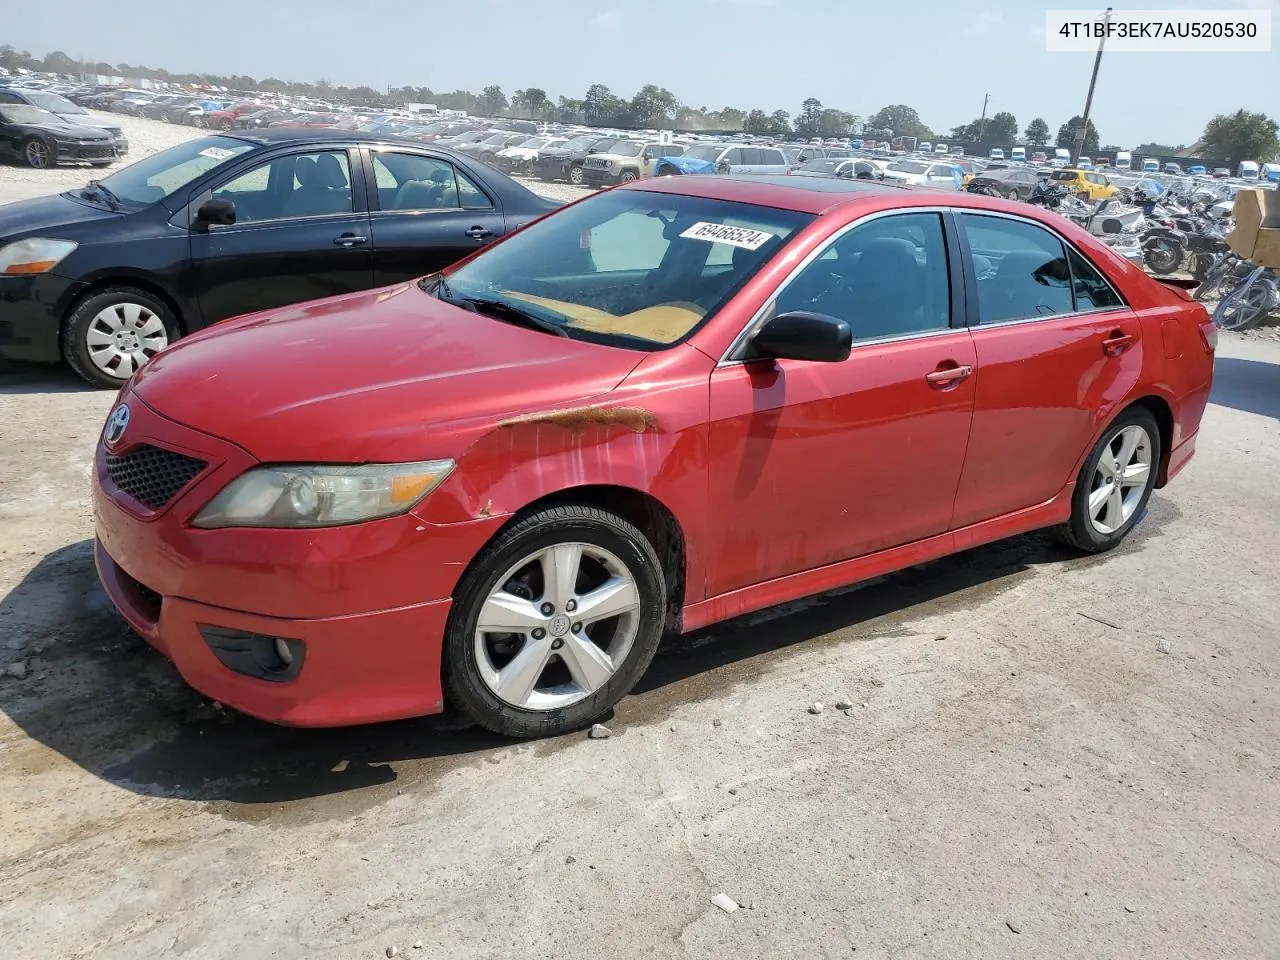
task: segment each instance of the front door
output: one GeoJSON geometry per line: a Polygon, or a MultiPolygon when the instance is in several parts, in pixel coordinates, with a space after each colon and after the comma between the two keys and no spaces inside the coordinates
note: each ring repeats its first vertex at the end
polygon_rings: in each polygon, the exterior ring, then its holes
{"type": "Polygon", "coordinates": [[[1141,323],[1099,272],[1082,255],[1042,226],[1018,219],[966,213],[956,215],[975,275],[976,307],[970,314],[980,376],[977,383],[969,450],[957,497],[954,524],[957,528],[1051,500],[1072,478],[1082,451],[1088,449],[1106,411],[1134,387],[1143,369],[1141,323]]]}
{"type": "Polygon", "coordinates": [[[707,586],[710,596],[946,532],[966,451],[974,394],[976,356],[959,297],[958,266],[949,266],[940,213],[926,212],[877,217],[847,231],[781,289],[772,311],[811,310],[848,320],[856,340],[850,358],[840,363],[785,361],[724,362],[713,371],[710,392],[709,505],[713,546],[707,586]]]}
{"type": "MultiPolygon", "coordinates": [[[[236,206],[236,223],[230,226],[192,226],[190,234],[192,274],[205,324],[236,315],[368,288],[373,284],[373,255],[361,173],[345,148],[319,150],[313,149],[278,156],[234,175],[212,190],[212,197],[230,199],[236,206]]],[[[196,207],[209,195],[193,199],[196,207]]]]}
{"type": "Polygon", "coordinates": [[[379,286],[401,282],[432,273],[450,265],[506,233],[503,213],[495,200],[461,169],[445,159],[408,151],[375,148],[368,151],[371,163],[370,200],[375,282],[379,286]]]}

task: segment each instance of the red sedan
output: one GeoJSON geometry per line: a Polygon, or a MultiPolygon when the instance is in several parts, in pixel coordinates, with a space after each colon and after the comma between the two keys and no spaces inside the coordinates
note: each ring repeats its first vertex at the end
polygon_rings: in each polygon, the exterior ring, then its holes
{"type": "Polygon", "coordinates": [[[602,192],[560,210],[445,271],[421,281],[247,316],[181,341],[144,367],[122,391],[97,450],[95,496],[99,574],[117,609],[203,693],[260,718],[293,725],[342,725],[433,713],[449,702],[489,730],[529,737],[580,728],[605,714],[642,676],[664,631],[685,631],[1036,528],[1051,528],[1084,552],[1114,548],[1143,516],[1148,498],[1190,460],[1211,385],[1215,334],[1206,312],[1181,290],[1155,281],[1059,216],[993,198],[830,179],[681,177],[602,192]]]}

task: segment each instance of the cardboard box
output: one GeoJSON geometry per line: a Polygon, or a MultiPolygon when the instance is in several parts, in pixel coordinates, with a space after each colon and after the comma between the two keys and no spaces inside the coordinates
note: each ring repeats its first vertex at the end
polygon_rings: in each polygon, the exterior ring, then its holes
{"type": "Polygon", "coordinates": [[[1280,192],[1274,189],[1249,189],[1240,191],[1236,196],[1233,211],[1235,225],[1226,238],[1228,244],[1235,253],[1258,265],[1280,269],[1280,192]]]}

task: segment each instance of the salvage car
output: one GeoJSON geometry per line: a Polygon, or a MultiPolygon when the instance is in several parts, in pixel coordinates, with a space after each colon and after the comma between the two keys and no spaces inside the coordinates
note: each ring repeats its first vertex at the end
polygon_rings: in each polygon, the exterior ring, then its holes
{"type": "Polygon", "coordinates": [[[906,159],[889,163],[884,169],[883,176],[885,180],[907,185],[960,189],[963,184],[964,175],[960,168],[950,161],[931,162],[923,160],[906,159]]]}
{"type": "Polygon", "coordinates": [[[1050,179],[1057,185],[1067,188],[1081,200],[1092,201],[1107,199],[1115,195],[1118,189],[1104,174],[1092,171],[1066,168],[1057,170],[1050,174],[1050,179]]]}
{"type": "Polygon", "coordinates": [[[124,157],[128,152],[129,144],[122,128],[113,122],[96,119],[83,107],[62,96],[44,91],[22,90],[0,87],[0,105],[9,104],[28,104],[45,110],[76,126],[97,128],[107,131],[112,138],[116,158],[124,157]]]}
{"type": "Polygon", "coordinates": [[[1040,182],[1043,176],[1033,168],[1015,167],[985,171],[974,175],[965,186],[967,190],[974,193],[983,193],[995,196],[1001,196],[1011,200],[1027,200],[1040,182]]]}
{"type": "Polygon", "coordinates": [[[786,174],[791,167],[782,148],[700,143],[686,148],[682,153],[660,157],[654,165],[653,176],[687,174],[786,174]]]}
{"type": "MultiPolygon", "coordinates": [[[[328,131],[276,129],[200,138],[153,155],[76,191],[8,204],[0,221],[0,359],[50,362],[63,359],[88,382],[117,390],[136,370],[174,340],[230,316],[408,279],[447,265],[556,207],[507,177],[455,153],[404,140],[328,131]]],[[[0,116],[35,107],[0,107],[0,116]]]]}
{"type": "Polygon", "coordinates": [[[615,136],[599,137],[592,135],[587,135],[553,150],[541,151],[534,165],[534,173],[541,178],[551,180],[565,180],[574,185],[586,185],[586,178],[582,168],[587,156],[606,153],[623,138],[615,136]]]}
{"type": "Polygon", "coordinates": [[[1156,282],[1056,213],[999,199],[827,177],[661,177],[598,193],[547,216],[466,261],[419,281],[248,315],[180,342],[140,370],[121,392],[97,444],[93,474],[97,569],[112,604],[203,695],[262,719],[298,726],[334,726],[437,713],[446,706],[504,736],[546,736],[582,728],[603,717],[643,676],[664,633],[687,631],[1024,532],[1050,527],[1077,550],[1096,553],[1117,546],[1142,519],[1152,490],[1169,482],[1192,459],[1212,380],[1215,327],[1182,289],[1156,282]]]}
{"type": "Polygon", "coordinates": [[[492,164],[506,173],[527,172],[542,149],[555,149],[568,143],[567,139],[560,137],[533,137],[511,146],[506,147],[498,151],[492,164]]]}
{"type": "Polygon", "coordinates": [[[585,158],[582,165],[582,172],[586,183],[596,186],[612,183],[625,183],[653,176],[656,165],[661,158],[680,156],[686,148],[680,144],[641,140],[620,140],[606,151],[595,153],[585,158]]]}
{"type": "Polygon", "coordinates": [[[870,180],[882,179],[880,168],[868,160],[856,159],[818,158],[807,161],[789,172],[794,176],[826,176],[870,180]]]}
{"type": "MultiPolygon", "coordinates": [[[[110,132],[100,127],[80,125],[37,107],[24,104],[0,103],[0,159],[15,160],[37,169],[48,169],[61,162],[86,162],[98,167],[107,166],[116,159],[116,139],[110,132]]],[[[6,208],[5,213],[9,214],[12,208],[6,208]]],[[[0,221],[1,230],[5,221],[0,221]]]]}

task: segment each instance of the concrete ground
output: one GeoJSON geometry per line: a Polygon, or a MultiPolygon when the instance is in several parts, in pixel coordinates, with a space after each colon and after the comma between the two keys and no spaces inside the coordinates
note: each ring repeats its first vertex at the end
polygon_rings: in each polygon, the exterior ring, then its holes
{"type": "Polygon", "coordinates": [[[1280,704],[1276,650],[1280,540],[1275,476],[1280,476],[1280,343],[1225,335],[1196,460],[1163,492],[1126,546],[1104,557],[1075,558],[1041,536],[1023,537],[668,642],[637,691],[618,707],[611,739],[509,743],[437,718],[337,731],[284,730],[218,709],[193,692],[113,614],[93,575],[88,487],[90,455],[112,395],[83,388],[66,370],[9,369],[0,378],[0,669],[0,730],[0,955],[65,960],[186,956],[216,960],[342,960],[400,955],[425,958],[782,957],[1088,958],[1275,957],[1280,930],[1280,704]],[[708,902],[722,892],[744,907],[728,914],[708,902]]]}

